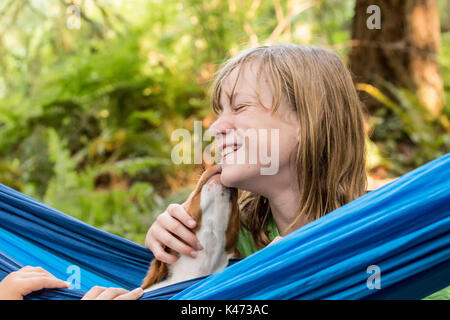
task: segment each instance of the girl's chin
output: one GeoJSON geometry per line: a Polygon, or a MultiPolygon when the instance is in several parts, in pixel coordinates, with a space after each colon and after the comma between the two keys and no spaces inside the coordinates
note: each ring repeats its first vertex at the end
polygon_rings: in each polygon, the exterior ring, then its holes
{"type": "Polygon", "coordinates": [[[221,184],[227,187],[231,187],[230,188],[234,187],[233,183],[234,179],[232,177],[231,178],[229,173],[224,172],[223,168],[222,171],[220,174],[220,180],[221,184]]]}
{"type": "Polygon", "coordinates": [[[233,188],[248,189],[255,177],[254,172],[260,172],[257,170],[253,170],[252,166],[244,165],[222,165],[222,171],[220,176],[220,180],[223,185],[227,187],[233,188]]]}

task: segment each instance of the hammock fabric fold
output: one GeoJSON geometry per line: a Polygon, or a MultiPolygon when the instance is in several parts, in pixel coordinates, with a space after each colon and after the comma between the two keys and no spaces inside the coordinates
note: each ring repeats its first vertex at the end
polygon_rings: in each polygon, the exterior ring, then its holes
{"type": "MultiPolygon", "coordinates": [[[[179,283],[144,294],[141,299],[386,299],[420,299],[450,285],[450,153],[408,173],[388,184],[357,199],[288,235],[276,243],[244,259],[231,261],[227,268],[216,274],[179,283]],[[367,270],[372,265],[379,269],[379,290],[370,285],[373,274],[367,270]]],[[[0,184],[0,279],[25,265],[41,266],[60,279],[67,280],[75,268],[79,272],[81,288],[77,289],[60,289],[42,290],[28,295],[25,299],[79,299],[94,285],[132,289],[139,286],[153,257],[149,250],[135,243],[100,230],[64,214],[10,188],[0,184]]]]}

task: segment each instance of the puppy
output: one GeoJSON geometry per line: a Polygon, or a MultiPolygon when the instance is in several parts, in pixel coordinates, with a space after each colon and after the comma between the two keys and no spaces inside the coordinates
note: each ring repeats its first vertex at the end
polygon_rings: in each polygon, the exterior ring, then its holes
{"type": "MultiPolygon", "coordinates": [[[[220,166],[214,166],[203,173],[194,190],[182,205],[189,215],[198,223],[193,230],[205,249],[198,252],[198,256],[194,258],[183,255],[174,263],[169,265],[158,260],[154,259],[151,263],[149,270],[141,285],[144,291],[149,291],[172,284],[218,272],[226,267],[231,257],[239,257],[239,253],[236,247],[240,224],[239,211],[237,201],[237,189],[224,187],[220,183],[220,166]]],[[[166,249],[170,253],[175,253],[170,249],[166,249]]]]}

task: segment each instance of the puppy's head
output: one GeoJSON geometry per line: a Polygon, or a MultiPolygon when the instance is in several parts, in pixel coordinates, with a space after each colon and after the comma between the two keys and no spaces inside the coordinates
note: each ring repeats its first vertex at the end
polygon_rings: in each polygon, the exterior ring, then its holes
{"type": "Polygon", "coordinates": [[[195,188],[191,193],[187,200],[182,204],[183,207],[190,216],[196,221],[197,225],[194,231],[197,231],[201,226],[201,218],[203,213],[202,206],[202,202],[204,203],[206,199],[202,199],[202,191],[204,187],[215,185],[224,188],[220,183],[220,174],[221,170],[219,166],[214,166],[204,171],[199,180],[195,188]]]}
{"type": "Polygon", "coordinates": [[[221,170],[219,166],[215,166],[204,171],[195,188],[186,201],[182,205],[188,214],[197,222],[197,227],[192,231],[197,232],[201,227],[202,216],[207,215],[218,214],[224,218],[224,228],[227,234],[227,249],[235,245],[239,228],[239,213],[237,201],[238,194],[237,189],[223,186],[220,181],[220,174],[221,170]]]}
{"type": "MultiPolygon", "coordinates": [[[[219,208],[225,208],[230,212],[222,212],[223,216],[228,218],[226,230],[226,239],[225,252],[233,254],[236,258],[240,255],[236,248],[236,244],[240,225],[240,220],[237,200],[238,194],[237,189],[224,187],[220,182],[220,174],[221,170],[219,166],[214,166],[203,172],[195,188],[186,201],[182,205],[188,214],[195,220],[197,224],[193,231],[196,232],[201,229],[202,215],[211,213],[207,211],[216,210],[219,208]]],[[[154,284],[161,281],[168,274],[168,265],[162,262],[154,259],[146,276],[141,287],[145,289],[154,284]]],[[[167,249],[168,253],[173,253],[173,250],[167,249]]]]}

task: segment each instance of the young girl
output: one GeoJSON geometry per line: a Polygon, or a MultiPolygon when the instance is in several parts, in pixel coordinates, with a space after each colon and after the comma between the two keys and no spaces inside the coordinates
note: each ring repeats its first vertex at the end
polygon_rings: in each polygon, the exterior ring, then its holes
{"type": "MultiPolygon", "coordinates": [[[[226,62],[217,73],[212,92],[212,108],[219,116],[210,129],[211,134],[215,136],[219,151],[222,155],[221,183],[226,186],[238,188],[242,191],[240,201],[242,226],[238,241],[238,249],[244,257],[266,246],[271,242],[361,196],[366,192],[367,181],[365,167],[365,137],[362,107],[349,72],[335,53],[318,48],[287,44],[285,45],[263,46],[247,50],[226,62]],[[229,161],[237,152],[243,152],[248,160],[254,153],[244,141],[249,130],[266,131],[268,136],[277,129],[279,136],[275,150],[278,170],[276,174],[264,175],[261,169],[268,166],[258,159],[257,163],[229,161]]],[[[147,233],[146,245],[154,254],[157,259],[167,263],[174,263],[179,257],[166,252],[164,248],[169,247],[179,253],[195,257],[202,246],[190,228],[195,227],[195,223],[180,205],[173,204],[157,218],[147,233]]],[[[267,139],[266,146],[257,145],[271,151],[273,140],[267,139]]]]}
{"type": "MultiPolygon", "coordinates": [[[[219,117],[209,130],[215,137],[222,160],[221,184],[242,190],[240,201],[242,226],[238,241],[238,249],[242,256],[247,256],[285,235],[351,201],[363,195],[366,189],[365,148],[362,107],[349,72],[335,53],[323,49],[287,44],[285,45],[263,46],[247,50],[226,62],[218,72],[214,83],[212,95],[212,107],[219,117]],[[261,148],[271,151],[270,158],[277,170],[270,174],[261,174],[268,164],[258,157],[254,162],[237,163],[229,160],[239,152],[243,153],[248,161],[256,153],[246,141],[248,130],[266,133],[267,138],[276,131],[278,139],[258,139],[258,155],[261,148]]],[[[146,245],[154,254],[157,259],[167,263],[174,263],[179,256],[170,254],[164,249],[168,247],[179,253],[195,257],[202,246],[191,229],[195,227],[195,223],[179,204],[172,204],[156,220],[147,232],[146,245]]],[[[95,287],[86,294],[85,298],[138,298],[142,291],[130,292],[95,287]]]]}

